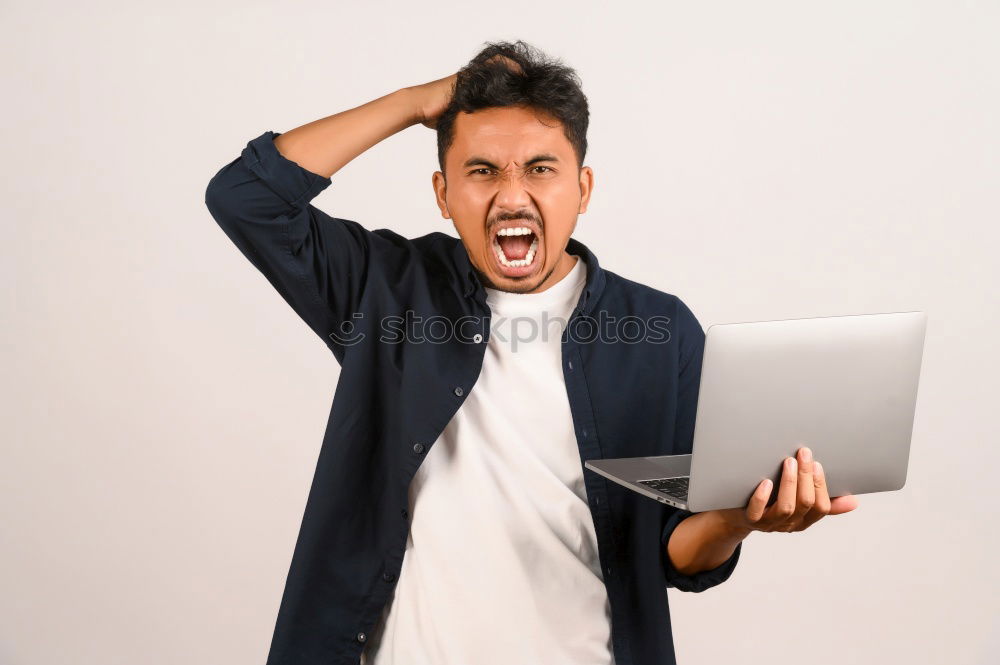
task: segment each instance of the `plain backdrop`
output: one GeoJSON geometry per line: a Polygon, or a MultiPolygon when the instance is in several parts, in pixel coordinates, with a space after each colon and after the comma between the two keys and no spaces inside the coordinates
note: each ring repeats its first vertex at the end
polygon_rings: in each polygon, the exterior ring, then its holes
{"type": "MultiPolygon", "coordinates": [[[[796,534],[751,533],[730,581],[698,595],[669,590],[677,653],[681,664],[984,664],[1000,662],[997,586],[998,441],[997,262],[1000,168],[1000,2],[395,2],[21,2],[0,4],[2,91],[3,434],[0,467],[0,661],[3,665],[264,663],[340,367],[328,350],[222,233],[203,204],[209,178],[265,130],[282,131],[456,71],[489,40],[523,39],[577,69],[591,105],[588,163],[596,172],[593,197],[575,232],[611,271],[682,297],[703,324],[922,309],[929,319],[907,484],[901,491],[860,496],[860,508],[796,534]]],[[[430,176],[437,167],[435,132],[417,125],[383,142],[344,168],[314,203],[331,214],[413,236],[455,229],[435,207],[430,176]]]]}

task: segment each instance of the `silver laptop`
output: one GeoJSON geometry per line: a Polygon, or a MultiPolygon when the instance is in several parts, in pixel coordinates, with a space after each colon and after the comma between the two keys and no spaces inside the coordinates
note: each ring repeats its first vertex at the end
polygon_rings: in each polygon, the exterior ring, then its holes
{"type": "Polygon", "coordinates": [[[707,329],[691,454],[645,457],[585,460],[585,467],[619,484],[661,502],[692,512],[745,507],[760,481],[770,477],[774,484],[769,505],[777,496],[783,460],[805,445],[823,465],[830,497],[897,490],[905,485],[927,319],[925,312],[914,311],[710,325],[707,329]]]}

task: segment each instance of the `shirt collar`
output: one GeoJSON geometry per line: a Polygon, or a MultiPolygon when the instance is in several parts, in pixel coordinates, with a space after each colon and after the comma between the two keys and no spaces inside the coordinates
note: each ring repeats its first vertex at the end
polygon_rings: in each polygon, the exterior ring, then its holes
{"type": "MultiPolygon", "coordinates": [[[[587,264],[587,279],[576,307],[574,311],[578,311],[583,315],[587,315],[592,311],[604,288],[606,281],[605,271],[600,267],[597,257],[588,247],[570,236],[565,250],[570,254],[578,256],[587,264]]],[[[472,297],[485,305],[486,299],[486,292],[473,267],[463,242],[459,239],[455,239],[453,250],[453,259],[462,278],[463,296],[467,298],[472,297]]]]}

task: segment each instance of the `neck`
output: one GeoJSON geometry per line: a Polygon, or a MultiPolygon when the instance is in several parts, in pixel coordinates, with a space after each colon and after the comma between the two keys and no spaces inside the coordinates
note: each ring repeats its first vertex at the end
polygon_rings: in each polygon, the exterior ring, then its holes
{"type": "Polygon", "coordinates": [[[539,293],[545,291],[551,286],[559,282],[574,268],[579,257],[570,254],[565,250],[563,250],[555,267],[548,277],[535,289],[527,293],[539,293]]]}

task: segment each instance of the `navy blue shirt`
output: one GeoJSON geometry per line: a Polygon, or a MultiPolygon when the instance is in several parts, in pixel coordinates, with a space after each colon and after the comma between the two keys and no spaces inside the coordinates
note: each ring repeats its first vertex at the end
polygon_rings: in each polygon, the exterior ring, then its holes
{"type": "MultiPolygon", "coordinates": [[[[208,183],[205,204],[226,235],[329,349],[342,368],[279,609],[267,665],[356,665],[392,591],[403,560],[409,527],[408,488],[419,465],[475,385],[490,335],[490,308],[461,239],[438,231],[410,239],[388,229],[368,229],[353,220],[331,217],[310,202],[332,182],[284,157],[272,142],[279,133],[269,131],[249,141],[239,157],[222,167],[208,183]]],[[[634,282],[601,267],[591,249],[571,237],[566,250],[586,262],[588,280],[562,337],[563,372],[612,616],[612,641],[617,665],[662,665],[675,663],[667,587],[696,593],[726,581],[736,567],[743,543],[717,568],[692,575],[680,574],[671,564],[665,547],[676,524],[694,513],[667,506],[616,484],[583,467],[584,460],[691,453],[705,333],[693,313],[677,296],[634,282]]]]}

